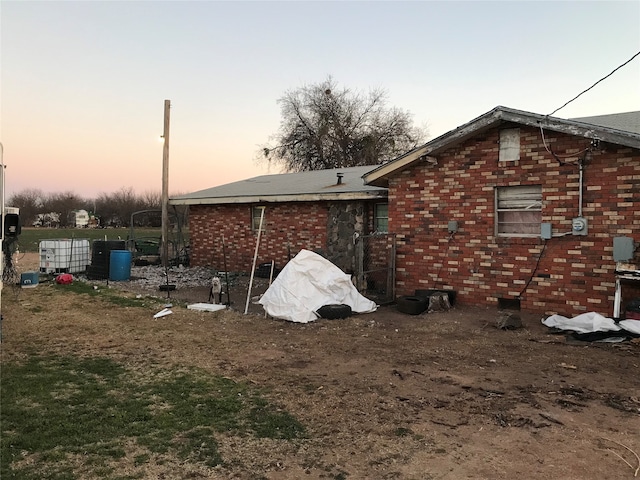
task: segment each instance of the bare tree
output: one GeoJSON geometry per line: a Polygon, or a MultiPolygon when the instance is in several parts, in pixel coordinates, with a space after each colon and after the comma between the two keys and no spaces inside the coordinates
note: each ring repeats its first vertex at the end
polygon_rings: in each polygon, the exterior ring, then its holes
{"type": "Polygon", "coordinates": [[[41,190],[35,189],[26,189],[11,196],[6,203],[7,206],[18,207],[20,210],[20,216],[21,224],[27,226],[31,226],[36,220],[39,213],[43,213],[44,200],[45,196],[41,190]]]}
{"type": "Polygon", "coordinates": [[[123,187],[116,192],[109,194],[101,194],[96,200],[96,208],[100,213],[102,224],[106,226],[122,227],[126,227],[130,225],[130,219],[133,212],[145,209],[145,201],[140,197],[136,196],[134,190],[130,187],[123,187]]]}
{"type": "Polygon", "coordinates": [[[75,216],[73,212],[79,209],[87,209],[90,204],[90,202],[80,197],[76,194],[72,192],[63,192],[61,193],[54,193],[50,194],[45,198],[43,206],[44,213],[54,212],[58,214],[61,227],[75,227],[75,216]]]}
{"type": "Polygon", "coordinates": [[[145,191],[142,195],[141,199],[141,203],[142,203],[145,209],[156,209],[160,210],[162,202],[162,193],[159,191],[145,191]]]}
{"type": "Polygon", "coordinates": [[[289,91],[279,100],[282,116],[279,133],[272,138],[277,145],[262,147],[263,159],[283,165],[287,171],[302,171],[365,165],[374,165],[386,162],[414,148],[424,140],[427,132],[413,126],[410,113],[397,108],[387,108],[385,91],[376,89],[365,95],[344,88],[339,90],[336,82],[330,77],[322,83],[289,91]]]}

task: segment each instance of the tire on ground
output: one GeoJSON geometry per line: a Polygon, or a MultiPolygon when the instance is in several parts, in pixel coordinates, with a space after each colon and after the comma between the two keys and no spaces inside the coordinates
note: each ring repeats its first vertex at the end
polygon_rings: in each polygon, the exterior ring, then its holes
{"type": "Polygon", "coordinates": [[[316,312],[321,318],[330,319],[341,319],[349,317],[352,313],[352,309],[349,305],[341,304],[329,304],[323,306],[319,308],[316,312]]]}
{"type": "Polygon", "coordinates": [[[397,308],[400,312],[412,315],[417,315],[424,312],[427,308],[428,304],[428,299],[422,297],[414,296],[404,296],[398,298],[396,302],[397,308]]]}

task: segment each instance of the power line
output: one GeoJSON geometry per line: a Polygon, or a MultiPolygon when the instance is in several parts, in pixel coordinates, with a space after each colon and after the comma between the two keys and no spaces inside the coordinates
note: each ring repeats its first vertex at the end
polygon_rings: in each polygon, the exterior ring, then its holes
{"type": "Polygon", "coordinates": [[[599,83],[609,77],[618,70],[629,63],[638,56],[640,55],[640,50],[628,60],[616,68],[611,72],[607,75],[596,82],[590,87],[583,91],[560,107],[555,110],[546,116],[551,116],[575,100],[579,97],[593,88],[599,83]]]}

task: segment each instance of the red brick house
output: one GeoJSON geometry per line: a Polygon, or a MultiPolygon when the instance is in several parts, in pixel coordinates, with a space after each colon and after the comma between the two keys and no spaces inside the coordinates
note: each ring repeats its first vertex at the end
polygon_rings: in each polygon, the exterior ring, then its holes
{"type": "Polygon", "coordinates": [[[387,229],[387,188],[363,184],[362,176],[376,166],[366,166],[295,173],[260,176],[172,198],[170,205],[189,205],[190,256],[192,265],[201,266],[209,265],[222,270],[224,263],[222,243],[224,238],[227,270],[246,272],[251,271],[261,217],[264,213],[257,264],[275,261],[277,267],[282,267],[302,249],[320,251],[330,260],[348,273],[354,272],[354,236],[387,229]]]}
{"type": "MultiPolygon", "coordinates": [[[[398,295],[411,295],[417,289],[446,289],[457,291],[456,301],[462,304],[513,307],[532,312],[557,313],[570,316],[589,311],[611,316],[614,294],[616,262],[613,257],[613,237],[633,237],[635,264],[640,264],[637,245],[640,239],[640,112],[567,120],[501,107],[497,108],[366,174],[365,184],[388,188],[388,231],[397,234],[396,291],[398,295]]],[[[639,298],[637,284],[627,286],[639,298]]]]}

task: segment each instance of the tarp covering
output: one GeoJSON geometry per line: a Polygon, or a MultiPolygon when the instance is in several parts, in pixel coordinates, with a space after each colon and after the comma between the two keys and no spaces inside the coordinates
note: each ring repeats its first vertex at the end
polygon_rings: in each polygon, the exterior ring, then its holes
{"type": "Polygon", "coordinates": [[[628,319],[630,320],[620,320],[619,324],[625,331],[630,332],[637,335],[640,335],[640,321],[638,320],[628,319]]]}
{"type": "Polygon", "coordinates": [[[541,321],[546,326],[579,333],[610,332],[617,332],[622,331],[622,333],[628,332],[634,334],[640,334],[640,321],[636,320],[623,320],[617,323],[613,319],[605,317],[595,312],[589,312],[570,318],[559,315],[553,315],[541,321]]]}
{"type": "Polygon", "coordinates": [[[568,318],[560,315],[553,315],[542,321],[545,326],[557,328],[561,330],[568,330],[580,333],[586,333],[610,331],[618,331],[622,329],[615,323],[613,319],[605,317],[595,312],[588,312],[572,318],[568,318]]]}
{"type": "Polygon", "coordinates": [[[316,253],[303,249],[284,267],[278,276],[260,299],[258,303],[263,306],[267,314],[273,317],[300,323],[308,323],[319,318],[314,312],[322,306],[330,304],[342,304],[349,305],[354,313],[366,313],[375,311],[377,307],[376,303],[368,299],[359,293],[351,281],[350,277],[332,263],[316,253]]]}

